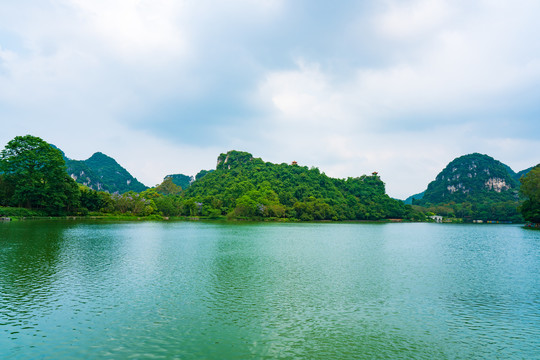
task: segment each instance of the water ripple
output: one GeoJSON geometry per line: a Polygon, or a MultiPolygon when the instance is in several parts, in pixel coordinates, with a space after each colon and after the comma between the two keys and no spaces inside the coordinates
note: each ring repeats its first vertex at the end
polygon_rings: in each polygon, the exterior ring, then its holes
{"type": "Polygon", "coordinates": [[[0,227],[0,357],[53,359],[102,358],[118,359],[133,358],[177,359],[196,358],[285,358],[354,359],[359,358],[402,359],[536,358],[540,347],[540,236],[514,226],[489,227],[476,226],[466,227],[425,224],[368,225],[364,224],[254,224],[156,223],[23,222],[0,227]]]}

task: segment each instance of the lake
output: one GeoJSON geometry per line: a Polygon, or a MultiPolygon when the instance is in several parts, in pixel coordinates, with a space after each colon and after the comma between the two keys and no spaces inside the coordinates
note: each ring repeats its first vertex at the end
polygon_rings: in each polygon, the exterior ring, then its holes
{"type": "Polygon", "coordinates": [[[540,359],[540,232],[513,225],[501,225],[314,223],[127,222],[115,223],[83,221],[21,221],[0,224],[0,359],[262,359],[266,358],[349,359],[373,358],[378,359],[540,359]]]}

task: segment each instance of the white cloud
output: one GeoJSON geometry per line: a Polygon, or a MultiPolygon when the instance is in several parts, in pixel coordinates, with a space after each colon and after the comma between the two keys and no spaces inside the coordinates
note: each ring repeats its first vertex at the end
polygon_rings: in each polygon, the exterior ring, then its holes
{"type": "Polygon", "coordinates": [[[380,15],[375,19],[375,23],[378,29],[383,35],[401,40],[415,38],[424,38],[429,34],[440,29],[449,23],[456,10],[452,7],[450,2],[442,0],[416,0],[414,1],[388,1],[387,6],[387,10],[380,15]]]}
{"type": "Polygon", "coordinates": [[[122,61],[130,63],[136,61],[158,61],[185,56],[189,51],[188,37],[181,25],[185,16],[183,2],[168,0],[139,1],[125,0],[65,0],[67,5],[75,8],[75,13],[80,24],[78,28],[88,32],[94,42],[105,45],[109,51],[122,57],[122,61]]]}
{"type": "Polygon", "coordinates": [[[269,100],[278,112],[277,119],[285,121],[287,126],[298,128],[309,126],[325,126],[325,122],[330,119],[339,120],[345,115],[341,111],[341,96],[332,86],[331,77],[323,73],[317,64],[308,64],[303,61],[297,61],[298,70],[280,71],[268,74],[265,80],[260,86],[260,96],[269,100]]]}

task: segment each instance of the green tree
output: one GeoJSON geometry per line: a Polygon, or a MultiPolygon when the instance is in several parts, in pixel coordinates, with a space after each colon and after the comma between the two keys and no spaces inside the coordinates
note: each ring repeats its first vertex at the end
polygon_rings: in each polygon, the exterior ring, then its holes
{"type": "Polygon", "coordinates": [[[520,192],[526,199],[520,208],[520,210],[525,220],[536,223],[540,223],[540,164],[535,167],[526,175],[520,179],[521,185],[520,192]]]}
{"type": "Polygon", "coordinates": [[[181,201],[179,197],[167,196],[163,196],[152,199],[156,205],[157,209],[162,215],[167,216],[179,216],[181,209],[181,201]]]}
{"type": "Polygon", "coordinates": [[[8,190],[4,195],[10,205],[35,209],[42,209],[52,215],[59,215],[76,211],[79,205],[80,192],[76,183],[67,174],[64,160],[61,151],[55,148],[40,138],[29,135],[16,137],[7,144],[4,150],[0,151],[0,171],[5,179],[3,188],[8,190]]]}
{"type": "Polygon", "coordinates": [[[80,199],[81,211],[83,214],[89,211],[92,212],[103,211],[113,206],[111,196],[109,193],[94,190],[82,185],[79,185],[80,195],[80,199]]]}
{"type": "Polygon", "coordinates": [[[156,212],[157,208],[153,200],[148,199],[144,198],[141,194],[130,191],[123,194],[114,194],[111,196],[114,205],[114,209],[117,213],[133,215],[140,216],[147,216],[152,214],[156,212]]]}
{"type": "Polygon", "coordinates": [[[155,188],[155,190],[159,193],[163,195],[174,195],[179,194],[182,192],[182,188],[174,183],[172,178],[170,177],[166,177],[160,185],[155,188]]]}

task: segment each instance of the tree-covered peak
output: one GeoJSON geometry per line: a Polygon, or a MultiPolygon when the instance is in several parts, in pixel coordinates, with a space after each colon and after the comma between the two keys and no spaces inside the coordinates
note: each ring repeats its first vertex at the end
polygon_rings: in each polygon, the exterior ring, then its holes
{"type": "Polygon", "coordinates": [[[254,158],[252,154],[245,152],[232,150],[228,152],[220,154],[217,160],[216,170],[232,169],[232,168],[244,166],[257,162],[262,162],[261,158],[254,158]]]}
{"type": "Polygon", "coordinates": [[[129,191],[134,191],[138,192],[143,191],[148,188],[135,178],[114,159],[101,152],[95,152],[89,159],[80,161],[76,160],[70,160],[66,161],[68,174],[79,183],[95,190],[101,190],[113,193],[117,192],[122,193],[129,191]]]}
{"type": "Polygon", "coordinates": [[[90,158],[85,161],[88,163],[99,164],[103,164],[103,165],[107,164],[114,165],[114,164],[118,165],[118,164],[115,159],[101,152],[95,152],[90,158]]]}
{"type": "Polygon", "coordinates": [[[490,178],[497,177],[508,181],[513,186],[517,185],[512,180],[513,175],[514,173],[511,168],[497,160],[487,155],[478,153],[474,153],[459,157],[450,162],[436,178],[439,179],[458,179],[462,176],[466,176],[470,178],[490,178]]]}
{"type": "Polygon", "coordinates": [[[400,218],[406,216],[407,210],[402,202],[390,198],[385,192],[385,185],[376,174],[369,176],[365,175],[357,178],[335,179],[329,177],[314,167],[270,163],[254,157],[249,152],[230,151],[218,157],[217,169],[196,180],[182,195],[187,199],[193,199],[193,204],[203,207],[195,212],[199,211],[237,217],[285,217],[303,220],[374,220],[384,218],[400,218]]]}
{"type": "Polygon", "coordinates": [[[422,200],[430,203],[474,201],[487,197],[496,198],[501,201],[515,199],[516,190],[519,186],[514,178],[515,174],[508,166],[493,158],[487,155],[477,153],[473,153],[459,157],[450,162],[437,176],[435,180],[429,184],[422,200]]]}

